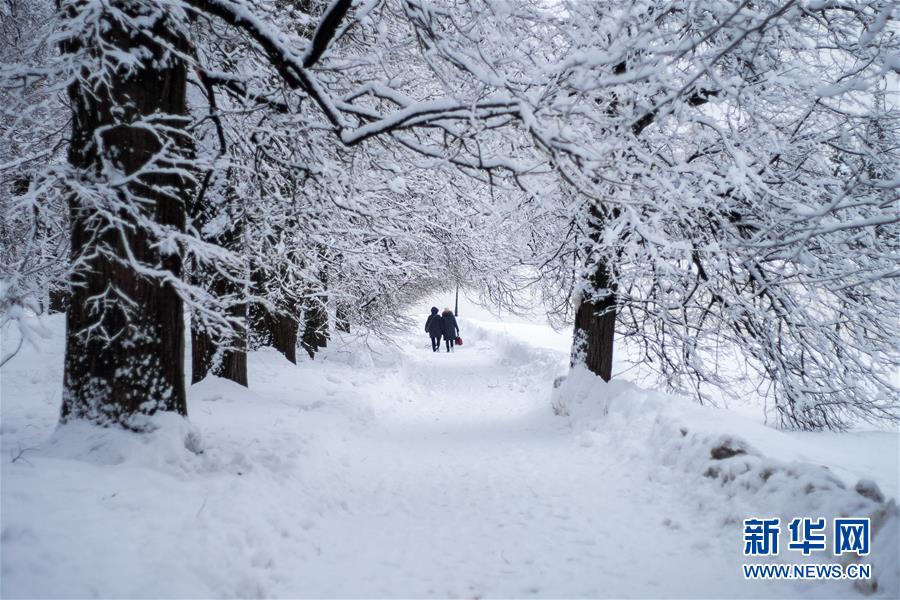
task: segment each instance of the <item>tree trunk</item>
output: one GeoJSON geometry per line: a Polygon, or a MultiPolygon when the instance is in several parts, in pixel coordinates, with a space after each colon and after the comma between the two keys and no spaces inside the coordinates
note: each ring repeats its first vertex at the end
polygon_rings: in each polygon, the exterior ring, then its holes
{"type": "MultiPolygon", "coordinates": [[[[68,88],[74,126],[67,159],[97,195],[72,194],[69,200],[71,235],[70,256],[76,267],[72,277],[68,309],[64,383],[61,421],[81,418],[141,430],[141,416],[165,410],[186,414],[184,375],[184,318],[182,301],[169,281],[142,276],[126,258],[130,252],[134,261],[180,279],[182,258],[176,247],[161,253],[159,244],[137,222],[136,214],[151,219],[163,229],[185,230],[186,202],[192,190],[190,182],[176,173],[154,170],[172,168],[174,158],[150,160],[162,149],[161,139],[186,157],[192,152],[190,139],[184,132],[186,69],[183,61],[156,41],[161,39],[180,52],[187,52],[187,44],[168,15],[152,3],[111,2],[111,7],[131,17],[125,20],[107,15],[96,39],[90,36],[67,39],[61,46],[65,53],[85,53],[97,59],[102,44],[131,57],[142,51],[147,58],[115,73],[109,65],[106,78],[86,72],[68,88]],[[133,174],[144,167],[146,171],[118,189],[104,184],[113,177],[133,174]],[[137,122],[149,118],[167,128],[153,132],[137,122]],[[134,23],[150,23],[147,30],[132,29],[134,23]],[[111,167],[120,173],[107,173],[111,167]]],[[[79,5],[70,5],[68,17],[76,30],[79,5]]]]}
{"type": "MultiPolygon", "coordinates": [[[[325,302],[327,297],[328,281],[328,273],[324,268],[319,271],[319,284],[311,291],[320,294],[306,300],[306,309],[304,317],[304,329],[301,344],[312,359],[321,348],[326,348],[330,336],[328,328],[328,316],[325,302]]],[[[324,262],[327,254],[325,248],[320,246],[319,253],[324,262]]]]}
{"type": "MultiPolygon", "coordinates": [[[[271,346],[284,355],[287,360],[296,364],[296,351],[299,325],[297,316],[300,311],[293,299],[286,299],[282,303],[277,314],[273,314],[263,305],[254,302],[249,308],[250,338],[250,347],[255,349],[264,346],[271,346]]],[[[269,276],[265,269],[259,266],[255,266],[251,276],[253,281],[254,295],[263,297],[267,295],[265,283],[269,276]]]]}
{"type": "Polygon", "coordinates": [[[327,347],[328,337],[328,323],[327,312],[323,303],[317,299],[312,299],[307,302],[307,309],[305,313],[304,328],[301,344],[311,358],[314,358],[316,353],[322,348],[327,347]]]}
{"type": "MultiPolygon", "coordinates": [[[[273,346],[273,331],[271,321],[271,316],[265,306],[255,302],[248,307],[248,320],[249,348],[254,350],[264,346],[273,346]]],[[[259,297],[267,297],[267,292],[265,285],[268,274],[265,269],[254,263],[251,267],[252,296],[259,297]]]]}
{"type": "Polygon", "coordinates": [[[580,301],[576,311],[571,360],[571,366],[582,364],[605,381],[611,380],[613,358],[617,300],[615,284],[612,278],[611,265],[604,256],[594,260],[591,256],[596,254],[596,246],[601,243],[604,217],[599,208],[592,204],[589,214],[588,225],[590,245],[585,250],[589,261],[587,266],[588,278],[580,295],[580,301]]]}
{"type": "MultiPolygon", "coordinates": [[[[242,349],[227,349],[222,351],[222,355],[214,369],[214,374],[218,376],[235,382],[245,387],[248,387],[247,360],[247,355],[246,350],[242,349]]],[[[233,344],[237,345],[246,340],[246,335],[239,334],[233,339],[233,344]]],[[[237,348],[241,348],[246,346],[237,346],[237,348]]]]}
{"type": "MultiPolygon", "coordinates": [[[[224,343],[216,340],[204,329],[195,325],[192,320],[191,334],[192,348],[192,384],[197,383],[206,377],[211,370],[214,375],[236,382],[241,385],[248,386],[247,362],[247,334],[243,328],[235,333],[232,338],[224,343]]],[[[232,308],[232,313],[246,321],[246,303],[232,308]]]]}
{"type": "Polygon", "coordinates": [[[614,344],[614,337],[616,318],[616,297],[614,292],[596,294],[594,290],[612,289],[612,284],[609,279],[606,263],[599,263],[596,267],[591,280],[591,285],[582,292],[581,301],[576,312],[571,365],[584,364],[589,370],[608,382],[611,378],[614,344]]]}
{"type": "MultiPolygon", "coordinates": [[[[192,384],[201,381],[211,370],[215,375],[235,382],[244,386],[248,385],[246,349],[248,342],[247,330],[248,308],[244,301],[230,306],[227,312],[240,323],[234,333],[225,339],[210,335],[195,318],[191,322],[192,356],[192,384]]],[[[232,214],[239,202],[232,186],[232,173],[227,171],[224,181],[224,191],[214,186],[207,187],[197,200],[192,210],[192,226],[202,232],[212,218],[224,212],[229,215],[228,226],[206,240],[219,246],[240,252],[243,235],[243,216],[232,214]]],[[[213,297],[221,299],[246,296],[244,288],[215,270],[195,264],[192,276],[195,285],[206,286],[213,297]]]]}
{"type": "Polygon", "coordinates": [[[296,364],[296,352],[298,332],[298,322],[296,319],[286,315],[270,316],[272,324],[271,328],[272,344],[274,348],[280,352],[291,362],[296,364]]]}
{"type": "Polygon", "coordinates": [[[191,340],[192,374],[191,383],[195,384],[204,379],[212,367],[215,351],[215,345],[211,337],[206,330],[198,327],[194,325],[192,319],[191,334],[191,340]]]}

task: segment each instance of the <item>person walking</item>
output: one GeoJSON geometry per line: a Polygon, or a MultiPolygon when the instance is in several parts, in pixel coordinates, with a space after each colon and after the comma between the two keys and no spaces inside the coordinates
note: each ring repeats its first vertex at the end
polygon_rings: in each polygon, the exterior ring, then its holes
{"type": "Polygon", "coordinates": [[[444,327],[443,320],[441,316],[438,314],[439,310],[437,307],[432,307],[431,312],[426,321],[425,330],[429,335],[431,339],[432,347],[433,352],[439,352],[441,337],[444,327]]]}
{"type": "Polygon", "coordinates": [[[455,341],[459,334],[459,328],[454,313],[449,308],[445,308],[441,316],[443,328],[442,333],[446,342],[447,352],[451,352],[455,346],[455,341]]]}

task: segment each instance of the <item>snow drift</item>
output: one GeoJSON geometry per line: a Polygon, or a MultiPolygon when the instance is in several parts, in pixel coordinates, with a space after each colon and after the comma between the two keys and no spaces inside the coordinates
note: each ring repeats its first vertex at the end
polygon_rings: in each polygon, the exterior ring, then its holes
{"type": "MultiPolygon", "coordinates": [[[[592,446],[599,440],[620,449],[626,461],[657,462],[659,479],[683,486],[686,500],[696,503],[718,523],[726,535],[739,533],[743,519],[754,517],[780,517],[785,524],[795,517],[826,517],[829,523],[836,517],[870,517],[872,537],[870,556],[863,560],[873,565],[873,579],[855,582],[862,593],[877,592],[891,598],[900,596],[900,515],[895,498],[886,498],[877,483],[869,479],[850,480],[837,476],[829,466],[777,459],[770,456],[792,444],[791,436],[714,409],[700,407],[683,398],[642,389],[626,381],[605,382],[585,369],[574,369],[554,390],[552,403],[556,414],[566,417],[585,445],[592,446]],[[759,437],[760,445],[751,444],[746,437],[759,437]]],[[[787,548],[787,530],[782,526],[780,548],[787,548]]],[[[830,551],[821,555],[833,560],[830,551]]]]}

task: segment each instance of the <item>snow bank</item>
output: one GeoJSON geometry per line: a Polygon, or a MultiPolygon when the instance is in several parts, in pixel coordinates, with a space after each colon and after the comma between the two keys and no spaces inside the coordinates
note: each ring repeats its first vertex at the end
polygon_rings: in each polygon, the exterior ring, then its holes
{"type": "MultiPolygon", "coordinates": [[[[830,524],[835,517],[870,517],[873,541],[870,555],[863,561],[872,564],[873,580],[856,582],[858,591],[894,598],[900,597],[900,516],[895,497],[886,497],[875,481],[854,478],[849,473],[840,476],[827,466],[772,458],[769,453],[792,446],[791,434],[773,430],[722,411],[700,407],[687,399],[642,389],[626,381],[605,382],[585,369],[576,369],[553,391],[552,402],[555,413],[566,417],[584,446],[603,445],[616,448],[626,460],[641,463],[654,460],[659,466],[658,479],[682,484],[686,499],[695,502],[721,527],[725,535],[739,535],[743,519],[758,517],[780,517],[784,525],[796,517],[826,517],[830,524]],[[757,446],[747,440],[754,437],[761,443],[757,446]]],[[[787,548],[787,530],[782,526],[781,548],[787,548]]],[[[834,560],[830,548],[818,558],[834,560]]]]}
{"type": "Polygon", "coordinates": [[[476,351],[481,347],[490,347],[500,354],[503,365],[539,365],[546,368],[566,365],[566,356],[545,348],[542,342],[548,337],[544,327],[519,324],[508,324],[504,325],[478,320],[460,318],[460,329],[464,342],[476,351]]]}
{"type": "Polygon", "coordinates": [[[204,452],[200,431],[186,419],[174,413],[159,413],[150,417],[146,417],[140,434],[114,427],[100,427],[85,421],[75,421],[59,426],[42,447],[25,456],[77,461],[98,465],[149,468],[187,474],[195,470],[199,462],[196,458],[204,452]]]}

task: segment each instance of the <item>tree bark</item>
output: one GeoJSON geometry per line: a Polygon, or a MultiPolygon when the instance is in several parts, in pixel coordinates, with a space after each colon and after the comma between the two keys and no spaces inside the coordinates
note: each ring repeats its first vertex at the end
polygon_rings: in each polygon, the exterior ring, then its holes
{"type": "MultiPolygon", "coordinates": [[[[162,139],[188,156],[192,150],[190,138],[184,131],[186,67],[183,61],[156,40],[185,53],[189,46],[169,17],[152,3],[111,2],[112,7],[132,17],[126,21],[107,15],[98,37],[71,38],[62,43],[63,52],[81,52],[97,58],[102,43],[129,57],[139,50],[149,57],[104,79],[85,72],[68,89],[73,121],[68,161],[102,195],[83,202],[83,195],[73,193],[69,200],[71,232],[70,256],[76,267],[70,284],[61,422],[79,418],[141,430],[142,416],[165,410],[186,414],[184,371],[184,318],[182,301],[170,282],[142,275],[133,268],[133,261],[180,279],[182,258],[177,248],[163,253],[148,233],[137,225],[136,213],[154,220],[160,227],[184,231],[187,199],[192,193],[191,183],[176,173],[160,171],[148,164],[161,149],[161,138],[137,122],[150,116],[168,128],[162,139]],[[144,167],[150,167],[121,188],[106,187],[104,164],[113,166],[124,175],[132,175],[144,167]],[[156,15],[146,30],[131,29],[133,22],[143,22],[152,10],[156,15]]],[[[77,30],[77,5],[70,5],[69,16],[77,30]]],[[[173,165],[156,162],[160,168],[173,165]]]]}
{"type": "MultiPolygon", "coordinates": [[[[248,387],[247,358],[247,354],[244,349],[227,349],[222,351],[222,355],[214,369],[214,374],[218,376],[235,382],[245,387],[248,387]]],[[[246,336],[239,333],[232,342],[236,345],[246,340],[246,336]]],[[[244,347],[243,345],[239,345],[238,348],[244,347]]]]}
{"type": "MultiPolygon", "coordinates": [[[[248,308],[248,320],[249,348],[254,350],[264,346],[271,346],[273,342],[269,311],[261,304],[254,302],[248,308]]],[[[268,275],[265,269],[257,264],[252,264],[251,270],[252,297],[267,297],[265,282],[268,275]]]]}
{"type": "MultiPolygon", "coordinates": [[[[230,340],[223,341],[217,340],[201,327],[197,326],[192,322],[191,332],[192,350],[192,384],[197,383],[206,377],[211,370],[215,375],[235,382],[244,386],[248,386],[247,362],[247,333],[243,327],[232,336],[230,340]]],[[[247,316],[246,304],[241,304],[231,309],[232,314],[246,322],[247,316]]]]}
{"type": "Polygon", "coordinates": [[[617,299],[615,284],[612,277],[611,266],[605,258],[591,259],[594,249],[601,241],[603,217],[598,207],[591,205],[588,223],[590,245],[585,249],[589,258],[587,269],[589,274],[584,287],[580,294],[580,301],[576,311],[570,366],[582,364],[605,381],[611,380],[613,362],[617,299]]]}
{"type": "Polygon", "coordinates": [[[206,330],[195,326],[192,320],[191,333],[191,342],[192,374],[191,383],[195,384],[204,379],[212,367],[215,350],[215,345],[211,337],[206,330]]]}
{"type": "Polygon", "coordinates": [[[316,353],[322,348],[326,348],[329,337],[328,332],[328,323],[327,312],[323,303],[317,299],[312,299],[307,302],[307,310],[305,311],[304,328],[301,344],[311,358],[314,358],[316,353]]]}
{"type": "MultiPolygon", "coordinates": [[[[240,323],[232,334],[225,339],[210,335],[196,319],[191,320],[192,356],[192,384],[199,382],[211,371],[215,375],[235,382],[246,387],[248,383],[246,350],[248,342],[247,330],[248,308],[245,301],[228,307],[229,315],[240,323]]],[[[230,171],[225,174],[225,191],[217,197],[207,188],[205,194],[201,194],[192,210],[192,221],[194,228],[201,231],[218,213],[234,211],[238,203],[231,180],[232,175],[230,171]]],[[[212,296],[221,299],[237,296],[247,297],[242,286],[219,273],[214,269],[207,269],[196,263],[192,277],[196,286],[207,286],[212,296]]],[[[240,215],[230,215],[229,226],[207,240],[221,247],[239,251],[242,241],[243,221],[240,215]]]]}
{"type": "MultiPolygon", "coordinates": [[[[278,313],[272,313],[263,305],[254,302],[249,308],[250,340],[250,348],[258,348],[262,346],[271,346],[284,355],[287,360],[296,364],[296,352],[299,325],[297,316],[300,312],[294,300],[290,299],[284,302],[278,313]]],[[[252,278],[254,289],[254,295],[262,297],[266,296],[265,282],[268,275],[264,268],[257,266],[253,269],[252,278]]]]}
{"type": "Polygon", "coordinates": [[[298,321],[294,318],[287,315],[278,315],[270,317],[272,323],[271,328],[272,344],[274,348],[280,352],[291,362],[296,364],[296,352],[298,332],[298,321]]]}
{"type": "Polygon", "coordinates": [[[614,345],[614,337],[616,318],[616,297],[614,292],[602,293],[598,296],[594,291],[612,288],[606,264],[601,263],[596,265],[589,287],[582,292],[581,301],[576,312],[571,365],[582,364],[605,381],[611,380],[614,345]]]}

